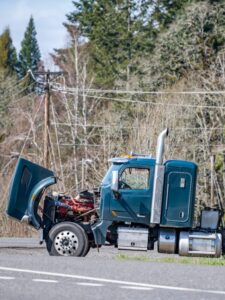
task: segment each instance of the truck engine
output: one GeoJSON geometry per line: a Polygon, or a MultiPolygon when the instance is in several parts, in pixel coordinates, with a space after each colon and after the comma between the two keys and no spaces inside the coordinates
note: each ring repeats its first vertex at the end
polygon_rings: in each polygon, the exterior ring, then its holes
{"type": "Polygon", "coordinates": [[[44,201],[43,219],[43,223],[49,223],[49,221],[54,224],[59,222],[63,222],[67,221],[76,222],[88,223],[92,222],[96,219],[97,215],[96,208],[95,194],[86,190],[81,192],[75,197],[68,195],[55,192],[52,192],[46,195],[44,201]]]}

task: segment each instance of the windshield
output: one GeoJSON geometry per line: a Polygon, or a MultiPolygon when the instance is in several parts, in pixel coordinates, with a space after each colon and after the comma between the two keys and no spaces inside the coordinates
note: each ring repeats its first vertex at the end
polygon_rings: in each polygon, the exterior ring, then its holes
{"type": "Polygon", "coordinates": [[[121,164],[112,164],[108,170],[105,176],[102,181],[101,185],[111,185],[112,177],[112,171],[119,170],[121,166],[121,164]]]}

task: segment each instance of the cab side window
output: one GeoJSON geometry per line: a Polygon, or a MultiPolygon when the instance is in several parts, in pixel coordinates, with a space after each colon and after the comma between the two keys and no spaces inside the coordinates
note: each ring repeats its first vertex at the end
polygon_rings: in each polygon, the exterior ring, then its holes
{"type": "Polygon", "coordinates": [[[119,180],[119,188],[122,189],[132,189],[137,190],[148,189],[149,187],[149,182],[150,170],[145,168],[126,168],[122,173],[119,180]]]}

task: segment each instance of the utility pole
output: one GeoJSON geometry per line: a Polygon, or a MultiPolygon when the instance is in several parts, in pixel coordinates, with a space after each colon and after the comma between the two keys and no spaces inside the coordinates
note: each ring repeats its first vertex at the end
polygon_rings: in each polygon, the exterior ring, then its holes
{"type": "Polygon", "coordinates": [[[50,72],[49,69],[46,73],[46,71],[35,72],[34,74],[43,79],[41,81],[37,81],[37,83],[41,83],[44,84],[45,98],[44,120],[44,124],[43,143],[44,143],[43,150],[43,163],[46,168],[50,167],[49,166],[49,151],[50,139],[49,135],[50,125],[50,105],[51,85],[51,80],[56,77],[64,74],[64,72],[50,72]]]}
{"type": "Polygon", "coordinates": [[[47,169],[48,168],[49,162],[49,135],[50,117],[50,87],[49,83],[50,77],[49,71],[48,71],[45,76],[45,84],[46,82],[45,89],[45,104],[44,115],[44,165],[47,169]]]}

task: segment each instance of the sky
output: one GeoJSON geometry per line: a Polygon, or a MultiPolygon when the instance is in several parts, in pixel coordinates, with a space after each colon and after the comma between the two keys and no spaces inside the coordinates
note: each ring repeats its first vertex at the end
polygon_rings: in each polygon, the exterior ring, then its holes
{"type": "Polygon", "coordinates": [[[62,24],[62,23],[67,21],[66,15],[74,10],[74,5],[72,4],[72,0],[0,0],[0,34],[8,26],[9,26],[13,43],[17,50],[17,54],[20,50],[20,46],[31,15],[33,16],[37,33],[36,39],[37,38],[42,58],[46,64],[50,64],[48,53],[53,51],[54,48],[61,48],[66,45],[67,35],[66,30],[62,24]]]}

